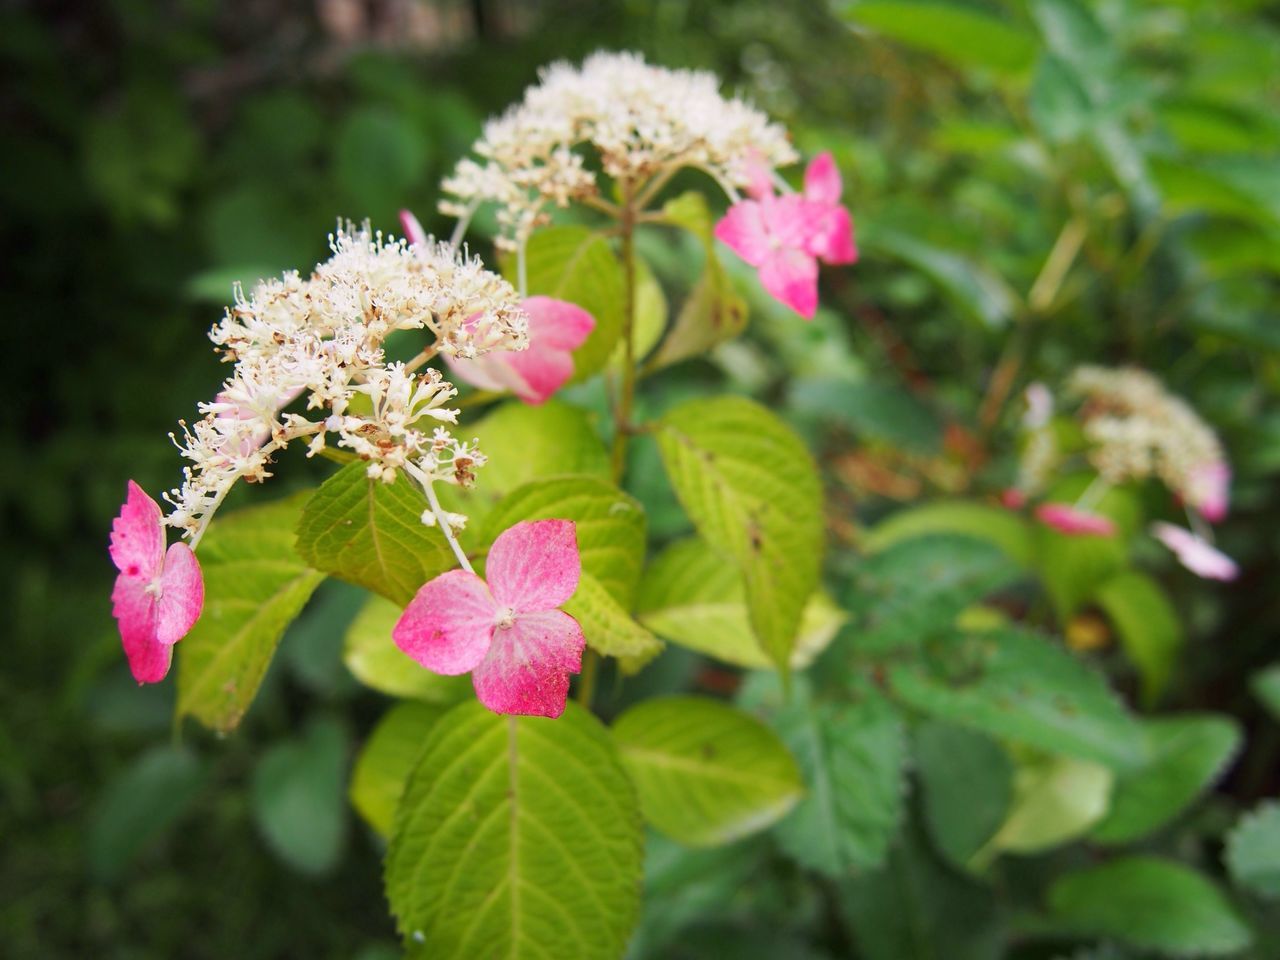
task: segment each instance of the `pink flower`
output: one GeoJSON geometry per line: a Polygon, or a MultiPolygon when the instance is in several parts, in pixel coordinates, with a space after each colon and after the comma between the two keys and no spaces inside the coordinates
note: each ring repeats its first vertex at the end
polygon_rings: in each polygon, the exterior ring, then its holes
{"type": "Polygon", "coordinates": [[[1004,490],[1001,494],[1000,499],[1003,506],[1011,510],[1020,510],[1026,505],[1027,497],[1025,492],[1015,487],[1011,487],[1004,490]]]}
{"type": "Polygon", "coordinates": [[[1115,526],[1108,518],[1082,510],[1065,503],[1045,503],[1036,508],[1035,515],[1043,523],[1067,535],[1112,536],[1115,532],[1115,526]]]}
{"type": "Polygon", "coordinates": [[[527,404],[542,404],[570,379],[574,371],[572,352],[583,344],[595,326],[595,320],[587,311],[572,303],[543,296],[535,296],[524,299],[522,306],[528,317],[529,345],[524,351],[494,351],[473,360],[446,356],[446,362],[459,378],[481,389],[512,392],[527,404]]]}
{"type": "Polygon", "coordinates": [[[1193,532],[1166,522],[1155,522],[1150,529],[1152,534],[1174,553],[1182,565],[1202,578],[1230,581],[1237,577],[1239,570],[1237,564],[1230,558],[1193,532]]]}
{"type": "Polygon", "coordinates": [[[427,234],[414,214],[405,208],[399,211],[399,216],[406,239],[410,246],[425,243],[427,239],[427,234]]]}
{"type": "Polygon", "coordinates": [[[577,620],[558,608],[574,595],[582,570],[573,522],[565,520],[522,522],[501,533],[490,550],[486,562],[487,581],[463,569],[444,573],[422,586],[395,626],[392,637],[400,649],[432,672],[449,675],[471,672],[477,697],[495,713],[559,717],[564,710],[571,673],[578,673],[585,641],[577,620]]]}
{"type": "Polygon", "coordinates": [[[816,157],[806,170],[804,194],[775,195],[758,162],[749,162],[748,171],[753,199],[736,202],[716,225],[715,235],[752,266],[757,268],[762,287],[771,295],[807,319],[812,318],[817,306],[818,259],[829,264],[850,264],[857,259],[849,213],[839,203],[842,187],[839,173],[829,152],[816,157]]]}
{"type": "Polygon", "coordinates": [[[1229,489],[1231,478],[1231,470],[1228,464],[1222,461],[1214,461],[1196,467],[1191,471],[1186,496],[1187,503],[1211,523],[1217,523],[1226,518],[1229,504],[1229,489]]]}
{"type": "Polygon", "coordinates": [[[119,572],[112,594],[113,614],[118,622],[122,643],[134,677],[140,683],[153,683],[162,680],[169,670],[173,644],[186,635],[200,616],[205,595],[200,566],[188,544],[178,540],[166,550],[159,506],[131,479],[126,500],[118,517],[113,521],[109,553],[119,572]]]}

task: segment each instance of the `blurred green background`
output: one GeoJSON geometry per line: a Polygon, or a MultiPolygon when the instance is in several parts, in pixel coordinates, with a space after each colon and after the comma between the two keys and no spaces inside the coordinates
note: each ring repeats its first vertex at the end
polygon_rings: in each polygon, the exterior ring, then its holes
{"type": "MultiPolygon", "coordinates": [[[[1004,402],[1031,376],[1055,382],[1077,362],[1140,363],[1159,373],[1221,430],[1236,469],[1235,510],[1221,541],[1246,570],[1230,588],[1207,587],[1163,562],[1193,639],[1166,707],[1218,708],[1242,719],[1252,746],[1221,787],[1227,811],[1278,789],[1280,729],[1250,694],[1249,677],[1276,656],[1280,530],[1280,319],[1280,10],[1262,2],[1100,0],[1096,4],[880,0],[835,5],[718,0],[642,2],[351,0],[248,2],[113,0],[6,4],[0,12],[5,308],[9,332],[3,428],[4,569],[9,627],[0,687],[0,954],[15,957],[378,957],[399,955],[380,889],[380,851],[344,805],[349,755],[385,704],[353,683],[340,662],[341,628],[358,604],[356,592],[326,586],[289,636],[242,731],[222,743],[188,728],[178,746],[171,730],[172,683],[139,690],[129,677],[110,615],[106,534],[130,476],[154,493],[176,484],[180,463],[165,434],[215,392],[222,373],[203,336],[229,298],[230,283],[315,264],[339,215],[397,232],[396,209],[410,206],[435,230],[436,185],[492,114],[517,97],[543,63],[600,49],[639,49],[660,65],[709,68],[791,128],[803,153],[833,149],[842,167],[864,257],[858,268],[829,275],[818,322],[802,328],[756,297],[751,336],[659,382],[671,396],[713,382],[770,399],[813,439],[827,471],[836,567],[866,522],[891,506],[936,494],[993,492],[1010,476],[1016,405],[1004,402]]],[[[681,256],[653,239],[642,248],[670,290],[689,283],[681,256]]],[[[281,462],[278,492],[315,481],[320,466],[295,457],[281,462]]],[[[715,956],[730,946],[689,936],[683,956],[715,956]]],[[[677,684],[711,681],[685,662],[660,675],[677,684]]],[[[777,924],[802,923],[779,895],[777,924]]],[[[637,489],[655,483],[641,462],[630,480],[637,489]]]]}

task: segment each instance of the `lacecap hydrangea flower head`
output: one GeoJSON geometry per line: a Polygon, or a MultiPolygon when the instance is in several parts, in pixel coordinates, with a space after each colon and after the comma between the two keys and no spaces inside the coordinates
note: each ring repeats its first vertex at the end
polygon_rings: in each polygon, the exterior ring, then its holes
{"type": "Polygon", "coordinates": [[[119,571],[113,602],[124,645],[137,680],[155,683],[168,671],[169,648],[195,624],[204,598],[196,549],[218,507],[239,479],[258,483],[270,477],[274,455],[295,441],[305,441],[311,456],[333,442],[364,462],[369,477],[389,484],[403,473],[425,493],[428,521],[440,524],[448,538],[466,518],[440,511],[433,484],[470,485],[485,458],[475,445],[452,434],[459,412],[447,405],[456,392],[437,370],[423,366],[436,353],[472,361],[494,351],[526,348],[528,319],[511,284],[451,247],[425,238],[413,245],[345,223],[330,238],[332,256],[305,278],[295,272],[260,283],[247,295],[237,287],[235,301],[209,336],[232,370],[214,399],[200,405],[201,418],[182,425],[175,443],[188,462],[181,485],[164,496],[172,509],[162,521],[160,507],[133,482],[112,534],[111,556],[119,571]],[[402,330],[431,335],[414,361],[390,362],[384,349],[387,337],[402,330]],[[185,541],[164,549],[163,524],[180,532],[185,541]]]}
{"type": "MultiPolygon", "coordinates": [[[[1223,447],[1215,432],[1186,401],[1172,394],[1151,373],[1132,367],[1114,368],[1088,365],[1077,368],[1067,379],[1064,397],[1073,406],[1083,440],[1082,458],[1096,473],[1096,478],[1075,503],[1041,503],[1034,509],[1038,520],[1068,535],[1111,536],[1116,529],[1110,520],[1091,511],[1093,506],[1110,487],[1157,478],[1186,510],[1192,531],[1164,522],[1153,525],[1152,534],[1175,553],[1180,561],[1199,576],[1230,580],[1237,574],[1235,564],[1213,546],[1209,524],[1219,522],[1227,516],[1231,472],[1223,447]]],[[[1072,459],[1058,444],[1052,418],[1054,399],[1044,384],[1033,384],[1027,390],[1027,412],[1023,418],[1024,439],[1016,487],[1006,493],[1006,502],[1017,507],[1041,493],[1056,473],[1072,459]]]]}
{"type": "Polygon", "coordinates": [[[785,130],[743,99],[721,95],[716,75],[704,71],[674,70],[647,64],[639,54],[599,52],[576,66],[561,61],[546,67],[518,104],[486,125],[472,152],[443,183],[442,212],[459,218],[458,240],[481,204],[495,205],[500,229],[498,244],[515,252],[520,263],[531,232],[550,221],[550,211],[577,203],[617,215],[621,206],[641,211],[673,174],[686,168],[704,171],[734,203],[715,234],[758,271],[765,290],[803,316],[811,317],[817,305],[817,263],[848,264],[856,259],[850,216],[839,204],[841,180],[830,155],[822,155],[808,167],[803,193],[793,192],[775,171],[800,159],[785,130]],[[584,147],[599,163],[586,163],[584,147]],[[613,183],[609,191],[600,174],[613,183]]]}

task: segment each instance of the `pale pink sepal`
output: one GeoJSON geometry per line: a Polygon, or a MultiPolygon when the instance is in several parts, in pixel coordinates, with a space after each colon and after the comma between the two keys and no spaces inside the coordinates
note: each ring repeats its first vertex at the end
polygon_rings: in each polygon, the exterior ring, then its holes
{"type": "Polygon", "coordinates": [[[1224,581],[1234,580],[1238,576],[1239,568],[1233,560],[1193,532],[1166,522],[1155,522],[1150,529],[1152,534],[1173,552],[1183,566],[1200,577],[1224,581]]]}
{"type": "Polygon", "coordinates": [[[762,287],[773,297],[806,319],[813,319],[818,303],[818,266],[815,260],[801,251],[783,247],[772,254],[759,266],[759,277],[762,287]]]}
{"type": "Polygon", "coordinates": [[[149,581],[161,567],[165,540],[161,522],[162,513],[158,504],[146,494],[136,482],[129,480],[127,486],[127,496],[120,513],[113,521],[110,539],[109,553],[114,564],[121,573],[149,581]]]}
{"type": "Polygon", "coordinates": [[[185,543],[177,542],[164,553],[164,536],[159,505],[131,480],[120,514],[113,521],[109,553],[119,572],[112,593],[113,615],[117,619],[123,646],[133,674],[138,683],[158,682],[167,674],[171,658],[170,646],[185,636],[200,616],[205,597],[201,571],[194,554],[185,543]]]}
{"type": "Polygon", "coordinates": [[[522,305],[528,317],[529,345],[524,351],[493,351],[477,359],[445,358],[452,370],[463,380],[481,389],[511,392],[528,404],[537,405],[546,401],[573,376],[572,351],[581,346],[595,327],[595,320],[590,313],[573,303],[543,296],[533,296],[523,301],[522,305]]]}
{"type": "Polygon", "coordinates": [[[563,610],[554,609],[519,614],[510,627],[497,627],[485,659],[473,673],[473,684],[480,701],[493,712],[555,718],[563,714],[569,687],[569,675],[580,671],[585,640],[579,623],[563,610]]]}
{"type": "Polygon", "coordinates": [[[490,644],[498,614],[498,608],[485,582],[475,574],[461,570],[452,570],[438,576],[421,587],[393,628],[392,638],[399,649],[428,669],[438,674],[455,675],[470,672],[482,662],[490,644]]]}
{"type": "Polygon", "coordinates": [[[1202,517],[1212,523],[1217,523],[1226,518],[1229,506],[1229,490],[1231,478],[1231,470],[1228,464],[1222,461],[1214,461],[1192,469],[1190,480],[1190,488],[1187,492],[1188,503],[1200,513],[1202,517]]]}
{"type": "Polygon", "coordinates": [[[509,607],[520,613],[554,609],[568,601],[576,590],[581,574],[581,563],[574,521],[550,519],[518,524],[505,531],[495,540],[486,560],[486,576],[495,601],[499,607],[509,607]]]}
{"type": "Polygon", "coordinates": [[[165,646],[174,644],[189,632],[200,616],[204,601],[204,587],[201,569],[194,553],[186,542],[179,541],[171,544],[166,553],[160,581],[160,594],[157,600],[156,639],[165,646]]]}
{"type": "Polygon", "coordinates": [[[822,204],[838,205],[842,191],[842,180],[832,155],[828,150],[812,158],[806,169],[804,180],[804,194],[806,199],[822,204]]]}
{"type": "Polygon", "coordinates": [[[420,222],[412,212],[403,208],[399,213],[399,217],[405,238],[411,246],[426,243],[427,235],[420,222]]]}
{"type": "Polygon", "coordinates": [[[1064,503],[1045,503],[1036,508],[1035,515],[1043,523],[1067,535],[1112,536],[1115,532],[1114,523],[1108,518],[1079,509],[1064,503]]]}

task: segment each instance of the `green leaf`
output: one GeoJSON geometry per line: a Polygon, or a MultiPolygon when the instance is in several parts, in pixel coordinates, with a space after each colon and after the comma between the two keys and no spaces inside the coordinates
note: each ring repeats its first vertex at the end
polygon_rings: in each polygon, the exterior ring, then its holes
{"type": "Polygon", "coordinates": [[[910,236],[883,229],[865,232],[859,239],[860,246],[873,253],[901,260],[918,270],[937,284],[941,291],[963,315],[989,330],[1000,330],[1009,323],[1016,309],[1017,299],[1007,282],[990,268],[958,253],[930,245],[910,236]]]}
{"type": "Polygon", "coordinates": [[[304,494],[281,501],[220,516],[210,527],[201,545],[200,556],[205,588],[205,605],[200,620],[177,648],[179,670],[177,716],[193,716],[209,728],[225,733],[235,727],[251,704],[286,626],[298,615],[324,576],[301,561],[295,551],[293,530],[308,495],[304,494]]]}
{"type": "MultiPolygon", "coordinates": [[[[1101,497],[1092,511],[1112,520],[1118,531],[1112,536],[1069,536],[1042,524],[1034,525],[1038,570],[1061,623],[1065,623],[1081,606],[1093,601],[1099,588],[1125,568],[1128,557],[1127,538],[1139,527],[1140,508],[1131,491],[1112,488],[1101,497]]],[[[1072,503],[1090,481],[1090,477],[1081,475],[1067,478],[1052,489],[1046,500],[1072,503]]]]}
{"type": "Polygon", "coordinates": [[[302,738],[277,744],[263,754],[254,771],[251,789],[251,801],[255,819],[269,846],[284,860],[299,871],[310,874],[322,874],[333,868],[340,858],[346,835],[346,822],[343,793],[347,756],[347,737],[341,725],[335,720],[321,719],[311,723],[302,738]]]}
{"type": "Polygon", "coordinates": [[[753,717],[729,705],[705,698],[678,696],[648,700],[627,710],[615,723],[612,731],[624,764],[636,785],[642,812],[653,826],[679,842],[695,846],[722,845],[770,826],[793,808],[803,792],[796,762],[775,734],[753,717]]]}
{"type": "Polygon", "coordinates": [[[200,791],[205,781],[205,773],[195,755],[185,748],[156,747],[138,757],[122,773],[111,780],[94,804],[88,820],[86,857],[90,869],[98,879],[109,881],[120,877],[134,858],[183,815],[200,791]]]}
{"type": "Polygon", "coordinates": [[[354,208],[381,217],[392,213],[400,201],[427,172],[428,144],[417,126],[400,112],[381,106],[359,107],[348,114],[337,129],[334,141],[334,168],[339,185],[354,208]]]}
{"type": "Polygon", "coordinates": [[[1280,898],[1280,803],[1270,800],[1244,816],[1226,838],[1225,860],[1233,881],[1239,886],[1265,898],[1274,899],[1280,898]]]}
{"type": "Polygon", "coordinates": [[[703,272],[690,293],[658,350],[645,366],[649,369],[658,369],[691,357],[701,356],[717,345],[739,335],[746,328],[748,307],[736,290],[717,257],[712,231],[714,221],[703,194],[690,191],[667,202],[662,210],[667,221],[687,229],[701,240],[705,253],[703,272]]]}
{"type": "Polygon", "coordinates": [[[571,701],[561,719],[498,717],[474,701],[457,706],[434,724],[408,782],[395,819],[385,867],[386,893],[411,953],[443,960],[495,955],[516,960],[563,955],[586,959],[612,960],[621,955],[638,914],[643,839],[636,797],[608,734],[592,716],[571,701]]]}
{"type": "Polygon", "coordinates": [[[642,917],[628,952],[628,957],[663,959],[672,955],[669,947],[685,929],[726,911],[753,877],[760,873],[767,846],[758,838],[726,846],[706,848],[688,848],[651,831],[646,842],[644,896],[642,917]]]}
{"type": "Polygon", "coordinates": [[[856,24],[869,27],[882,34],[909,46],[934,54],[956,65],[986,69],[1001,74],[1017,74],[1029,69],[1036,52],[1035,38],[1029,32],[1007,19],[973,6],[936,0],[862,0],[844,5],[844,17],[856,24]]]}
{"type": "Polygon", "coordinates": [[[1002,851],[1024,854],[1037,853],[1063,844],[1082,835],[1107,812],[1114,776],[1108,768],[1097,763],[1070,758],[1037,754],[1019,759],[1014,778],[1014,793],[1007,816],[981,857],[990,856],[1002,851]]]}
{"type": "MultiPolygon", "coordinates": [[[[635,259],[636,279],[633,359],[637,362],[646,357],[663,336],[667,326],[669,308],[666,296],[661,285],[647,261],[637,255],[635,259]]],[[[625,348],[620,336],[610,361],[610,370],[620,375],[625,365],[625,348]]]]}
{"type": "Polygon", "coordinates": [[[850,928],[861,960],[989,960],[1005,956],[1004,930],[995,913],[995,901],[989,890],[945,867],[934,858],[918,829],[908,828],[901,842],[892,847],[887,864],[877,871],[857,873],[840,884],[840,906],[850,928]]]}
{"type": "Polygon", "coordinates": [[[803,689],[796,689],[790,701],[772,714],[771,723],[799,761],[807,791],[805,798],[775,831],[781,848],[800,864],[831,877],[841,877],[858,868],[871,869],[881,866],[902,820],[905,785],[906,744],[902,721],[895,708],[877,694],[851,704],[815,702],[803,689]]]}
{"type": "Polygon", "coordinates": [[[1169,823],[1214,784],[1240,749],[1243,737],[1238,724],[1228,717],[1208,714],[1186,714],[1145,720],[1143,724],[1151,745],[1151,754],[1147,763],[1133,770],[1122,773],[1117,780],[1109,813],[1093,831],[1093,838],[1100,843],[1125,844],[1142,839],[1169,823]]]}
{"type": "Polygon", "coordinates": [[[936,501],[896,512],[878,524],[862,538],[861,544],[868,553],[880,552],[908,539],[937,534],[951,534],[969,536],[996,546],[1021,566],[1029,566],[1034,558],[1030,525],[1022,516],[1003,508],[967,501],[936,501]]]}
{"type": "Polygon", "coordinates": [[[1102,584],[1095,593],[1095,600],[1111,621],[1129,660],[1137,666],[1141,677],[1144,701],[1149,705],[1155,702],[1165,690],[1185,638],[1179,617],[1158,583],[1146,574],[1133,570],[1123,572],[1102,584]]]}
{"type": "Polygon", "coordinates": [[[635,593],[645,548],[645,517],[639,502],[608,482],[594,477],[565,476],[537,480],[516,489],[499,503],[487,518],[485,542],[492,543],[504,530],[522,521],[544,519],[574,520],[583,572],[576,593],[563,607],[581,623],[587,643],[604,655],[641,660],[658,653],[662,644],[632,618],[629,612],[635,593]]]}
{"type": "Polygon", "coordinates": [[[396,810],[406,782],[433,725],[444,714],[446,707],[431,704],[407,702],[398,704],[385,713],[361,750],[354,768],[349,789],[349,797],[354,808],[377,833],[385,837],[390,833],[396,810]]]}
{"type": "Polygon", "coordinates": [[[1073,140],[1083,134],[1094,121],[1094,106],[1087,90],[1083,88],[1074,70],[1053,55],[1044,55],[1036,67],[1027,107],[1035,126],[1049,143],[1062,143],[1073,140]]]}
{"type": "Polygon", "coordinates": [[[1119,859],[1061,876],[1048,893],[1052,918],[1065,930],[1077,934],[1112,938],[1141,949],[1156,951],[1170,956],[1225,955],[1246,947],[1252,939],[1248,927],[1216,886],[1198,872],[1180,864],[1151,857],[1138,856],[1119,859]]]}
{"type": "Polygon", "coordinates": [[[867,379],[851,380],[846,377],[819,377],[794,380],[789,396],[791,407],[795,412],[847,427],[862,437],[887,443],[913,453],[934,455],[940,452],[943,435],[941,422],[933,410],[917,396],[899,384],[879,382],[867,379]]]}
{"type": "Polygon", "coordinates": [[[937,849],[950,863],[963,869],[971,869],[974,858],[1004,821],[1013,795],[1013,765],[1006,751],[992,739],[958,726],[928,721],[916,728],[914,740],[915,763],[921,786],[924,822],[937,849]]]}
{"type": "Polygon", "coordinates": [[[909,538],[870,557],[856,568],[854,579],[842,598],[860,623],[860,629],[851,635],[854,648],[861,655],[880,656],[899,651],[916,651],[929,642],[953,637],[966,610],[1023,576],[1017,566],[997,547],[966,535],[933,535],[909,538]]]}
{"type": "MultiPolygon", "coordinates": [[[[637,597],[637,616],[640,622],[663,638],[732,664],[753,669],[768,668],[769,662],[751,632],[745,588],[741,575],[702,540],[693,537],[674,542],[655,559],[646,570],[637,597]]],[[[804,669],[831,641],[848,616],[820,590],[811,596],[802,613],[799,635],[789,663],[794,669],[804,669]]]]}
{"type": "Polygon", "coordinates": [[[420,518],[427,505],[425,496],[403,475],[390,485],[367,477],[364,463],[351,463],[329,478],[307,503],[297,526],[297,549],[304,559],[317,569],[376,592],[403,606],[425,582],[456,565],[456,560],[439,530],[425,526],[420,518]]]}
{"type": "Polygon", "coordinates": [[[1148,746],[1141,727],[1110,690],[1103,677],[1042,636],[1005,627],[973,636],[956,636],[928,645],[921,661],[890,668],[892,690],[910,706],[930,716],[977,729],[996,737],[1015,740],[1051,753],[1058,753],[1121,768],[1137,766],[1147,758],[1148,746]]]}
{"type": "Polygon", "coordinates": [[[821,487],[815,466],[802,441],[781,420],[756,403],[736,396],[686,402],[669,411],[661,420],[658,441],[663,463],[679,500],[704,540],[736,562],[744,577],[752,627],[766,654],[781,670],[787,668],[799,629],[804,606],[817,586],[823,542],[821,487]]]}
{"type": "Polygon", "coordinates": [[[392,631],[403,609],[382,597],[373,596],[369,598],[348,629],[344,642],[343,661],[354,676],[368,687],[395,697],[409,698],[440,704],[451,704],[469,695],[472,689],[469,676],[441,676],[428,671],[397,648],[392,639],[392,631]]]}
{"type": "Polygon", "coordinates": [[[525,483],[555,475],[576,474],[596,476],[607,480],[611,474],[608,454],[587,413],[554,398],[536,407],[514,400],[502,404],[465,432],[475,437],[488,460],[480,475],[474,495],[500,498],[525,483]]]}
{"type": "MultiPolygon", "coordinates": [[[[577,304],[592,314],[597,324],[584,344],[574,352],[574,382],[581,381],[598,371],[606,364],[614,349],[621,331],[624,294],[624,277],[620,263],[604,237],[582,226],[554,226],[534,232],[528,242],[526,252],[527,294],[545,295],[577,304]]],[[[508,279],[515,279],[515,257],[507,257],[502,264],[508,279]]]]}
{"type": "Polygon", "coordinates": [[[1277,663],[1253,674],[1250,680],[1251,689],[1254,695],[1272,715],[1276,720],[1280,720],[1280,663],[1277,663]]]}

